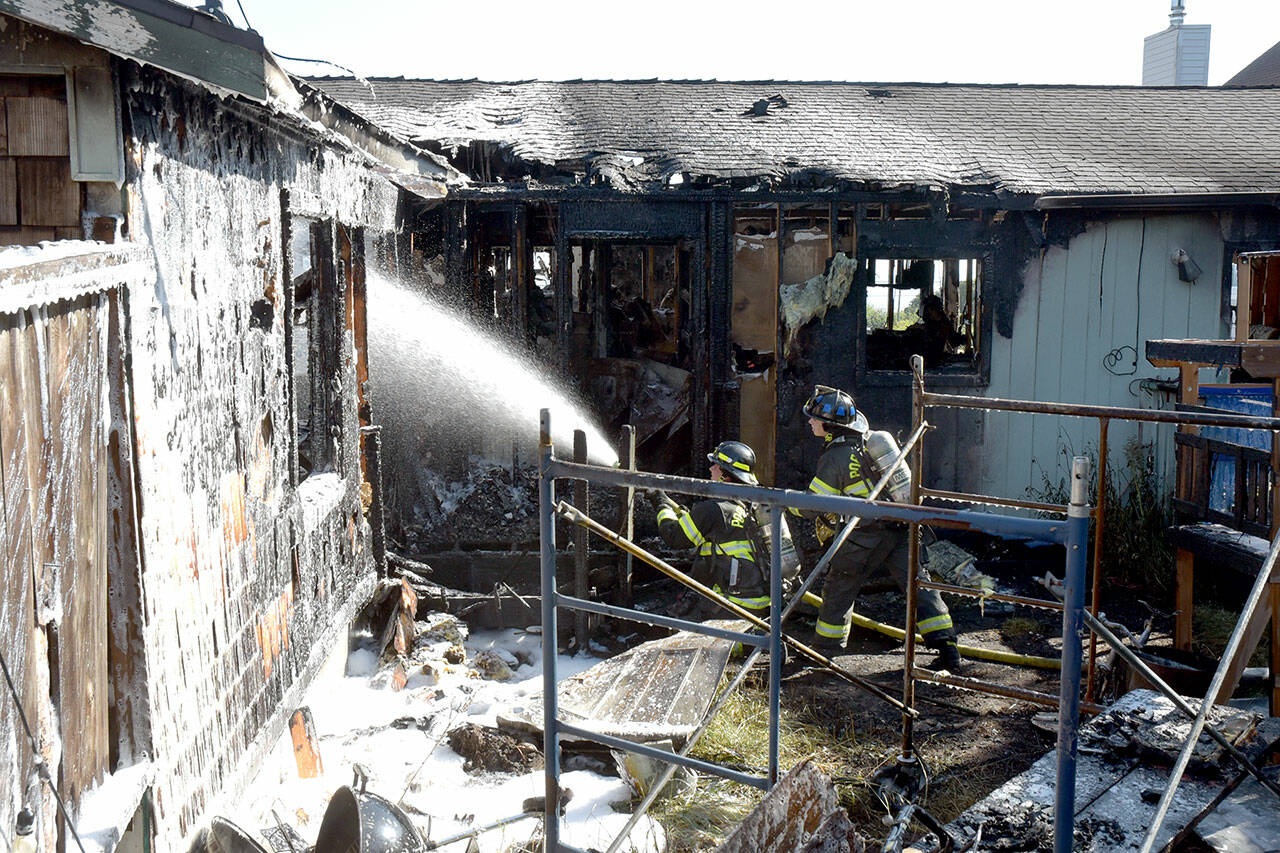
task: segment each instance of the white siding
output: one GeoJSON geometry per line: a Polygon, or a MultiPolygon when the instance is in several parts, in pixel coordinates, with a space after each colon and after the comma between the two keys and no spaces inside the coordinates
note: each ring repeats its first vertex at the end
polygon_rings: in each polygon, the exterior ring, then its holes
{"type": "Polygon", "coordinates": [[[1196,25],[1179,27],[1178,56],[1176,74],[1176,85],[1207,85],[1210,47],[1210,25],[1196,25]]]}
{"type": "Polygon", "coordinates": [[[1142,86],[1198,85],[1207,85],[1211,25],[1181,25],[1144,38],[1142,86]]]}
{"type": "MultiPolygon", "coordinates": [[[[1223,247],[1216,219],[1209,216],[1152,216],[1091,225],[1065,248],[1051,247],[1029,261],[1024,274],[1024,287],[1014,318],[1012,340],[994,334],[988,396],[1008,398],[1154,408],[1165,398],[1140,391],[1135,380],[1148,377],[1173,378],[1177,371],[1153,369],[1144,358],[1146,340],[1156,338],[1214,338],[1226,335],[1220,315],[1223,247]],[[1176,248],[1184,248],[1204,271],[1195,284],[1181,282],[1170,257],[1176,248]],[[1136,372],[1119,376],[1103,367],[1108,352],[1127,346],[1115,372],[1130,371],[1136,350],[1136,372]]],[[[986,415],[980,483],[960,485],[985,493],[1019,498],[1065,476],[1066,455],[1088,451],[1096,454],[1098,432],[1096,420],[993,412],[986,415]]],[[[1129,436],[1157,443],[1157,457],[1166,467],[1172,460],[1170,429],[1113,421],[1109,437],[1112,461],[1117,462],[1129,436]]]]}
{"type": "Polygon", "coordinates": [[[1171,28],[1145,38],[1144,43],[1142,82],[1143,86],[1172,85],[1175,80],[1175,66],[1177,54],[1177,33],[1171,28]]]}

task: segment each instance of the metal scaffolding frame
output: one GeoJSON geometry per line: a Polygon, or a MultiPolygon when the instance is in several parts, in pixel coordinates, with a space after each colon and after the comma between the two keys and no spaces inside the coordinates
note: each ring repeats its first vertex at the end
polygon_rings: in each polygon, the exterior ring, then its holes
{"type": "MultiPolygon", "coordinates": [[[[560,842],[559,813],[560,734],[565,733],[769,790],[778,778],[779,707],[782,636],[781,537],[773,537],[770,574],[771,600],[768,633],[741,633],[564,595],[557,590],[554,479],[588,480],[608,487],[670,490],[699,497],[742,500],[769,507],[776,530],[784,507],[870,519],[881,519],[909,523],[917,542],[920,523],[1064,545],[1067,594],[1063,610],[1064,635],[1062,691],[1058,738],[1058,782],[1055,800],[1055,849],[1061,853],[1069,851],[1073,820],[1083,629],[1083,589],[1090,513],[1086,498],[1087,460],[1079,456],[1073,462],[1072,497],[1066,521],[890,503],[609,468],[556,459],[552,442],[549,410],[542,410],[540,421],[539,505],[541,552],[544,759],[545,769],[544,851],[582,853],[560,842]],[[635,621],[653,623],[734,640],[770,652],[769,697],[770,709],[769,774],[763,778],[559,721],[557,687],[557,610],[561,607],[589,610],[635,621]]],[[[914,714],[910,665],[906,669],[903,718],[908,724],[914,714]]],[[[907,631],[908,661],[914,650],[914,631],[907,631]]],[[[914,607],[914,583],[909,588],[909,607],[914,607]]]]}
{"type": "MultiPolygon", "coordinates": [[[[1095,546],[1092,563],[1092,582],[1088,610],[1083,607],[1084,564],[1090,518],[1096,522],[1096,538],[1100,541],[1106,521],[1108,430],[1111,419],[1200,426],[1217,426],[1280,431],[1280,419],[1197,411],[1170,411],[940,394],[925,391],[923,359],[917,355],[911,359],[913,396],[912,427],[922,425],[927,407],[956,408],[1095,418],[1099,424],[1099,458],[1096,488],[1097,505],[1091,512],[1084,504],[1088,486],[1080,457],[1075,458],[1072,471],[1070,505],[1064,506],[975,494],[929,489],[922,485],[923,449],[918,443],[912,453],[911,505],[919,505],[923,498],[1034,510],[1043,513],[1064,513],[1085,531],[1077,554],[1068,551],[1068,564],[1079,561],[1080,573],[1075,578],[1069,569],[1065,582],[1065,602],[1005,596],[1014,604],[1063,610],[1063,650],[1059,705],[1058,776],[1055,803],[1055,853],[1071,851],[1073,837],[1075,722],[1067,743],[1061,719],[1068,715],[1077,720],[1081,708],[1096,713],[1094,673],[1099,634],[1125,657],[1140,664],[1109,632],[1099,618],[1101,548],[1095,546]],[[1086,627],[1090,628],[1087,691],[1083,704],[1080,695],[1082,640],[1086,627]],[[1072,769],[1069,782],[1062,771],[1069,756],[1072,769]]],[[[908,630],[904,666],[904,705],[914,711],[914,682],[924,680],[993,695],[1010,696],[1046,705],[1047,695],[977,679],[935,674],[916,668],[914,632],[908,630]]],[[[977,590],[962,590],[919,579],[919,524],[911,524],[910,537],[906,624],[914,626],[918,589],[929,588],[956,594],[983,597],[977,590]]],[[[1159,813],[1147,836],[1144,852],[1150,848],[1185,765],[1184,755],[1161,799],[1159,813]]],[[[1214,682],[1195,721],[1185,754],[1193,747],[1231,655],[1225,655],[1214,682]]],[[[1251,612],[1276,559],[1280,537],[1276,538],[1247,608],[1251,612]]],[[[912,757],[913,714],[903,712],[902,755],[912,757]]],[[[1267,787],[1275,791],[1275,786],[1231,746],[1228,750],[1267,787]]],[[[1177,695],[1157,677],[1153,682],[1169,697],[1177,695]]],[[[1233,643],[1244,628],[1245,615],[1233,635],[1233,643]]],[[[1183,711],[1189,711],[1179,697],[1173,700],[1183,711]]],[[[1210,731],[1221,742],[1221,734],[1210,731]]]]}
{"type": "MultiPolygon", "coordinates": [[[[925,388],[923,358],[916,354],[911,361],[913,397],[912,428],[924,423],[925,408],[951,408],[1053,415],[1097,419],[1099,426],[1098,467],[1092,516],[1096,523],[1096,539],[1101,542],[1107,519],[1106,491],[1109,424],[1113,420],[1160,423],[1182,426],[1213,426],[1280,431],[1280,418],[1216,413],[1209,411],[1170,411],[1083,404],[1019,400],[928,392],[925,388]]],[[[923,498],[981,505],[1035,510],[1044,513],[1067,513],[1067,506],[1010,498],[927,488],[923,483],[922,442],[911,456],[911,503],[918,505],[923,498]]],[[[919,579],[918,526],[913,526],[910,552],[907,624],[914,624],[916,589],[921,588],[935,589],[950,594],[983,597],[982,592],[950,587],[919,579]]],[[[1092,580],[1088,608],[1094,618],[1098,618],[1101,601],[1100,578],[1101,548],[1094,548],[1091,567],[1092,580]]],[[[1092,632],[1089,639],[1085,700],[1090,704],[1095,698],[1096,682],[1097,634],[1092,632]]],[[[1025,598],[1017,600],[1007,599],[1016,604],[1058,610],[1060,603],[1050,599],[1025,598]]],[[[958,686],[999,695],[1008,695],[977,679],[965,679],[970,683],[958,686]]],[[[907,644],[904,685],[909,685],[914,664],[914,641],[907,644]]],[[[904,722],[903,753],[910,753],[910,719],[904,722]]]]}

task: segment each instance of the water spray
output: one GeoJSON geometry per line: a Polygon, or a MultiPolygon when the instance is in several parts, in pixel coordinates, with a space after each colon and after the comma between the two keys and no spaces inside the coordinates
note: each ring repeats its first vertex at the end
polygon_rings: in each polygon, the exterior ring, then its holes
{"type": "Polygon", "coordinates": [[[450,448],[509,462],[513,443],[532,461],[537,440],[540,409],[551,408],[557,428],[552,441],[567,457],[573,445],[573,431],[580,428],[587,434],[590,463],[616,467],[619,457],[585,408],[575,401],[553,372],[539,364],[528,352],[519,351],[451,309],[371,270],[368,277],[369,362],[375,381],[375,409],[390,428],[410,435],[423,455],[448,453],[450,448]]]}

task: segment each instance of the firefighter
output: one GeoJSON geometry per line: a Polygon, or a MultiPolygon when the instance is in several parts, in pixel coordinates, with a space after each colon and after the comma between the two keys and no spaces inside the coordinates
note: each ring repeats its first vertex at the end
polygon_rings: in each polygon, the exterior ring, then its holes
{"type": "MultiPolygon", "coordinates": [[[[829,655],[839,653],[846,646],[855,599],[864,582],[881,566],[905,594],[907,584],[909,547],[906,528],[899,522],[868,521],[855,528],[830,563],[822,592],[823,601],[815,627],[817,649],[829,655]]],[[[868,429],[868,419],[856,407],[850,394],[819,384],[803,408],[814,436],[824,439],[824,450],[807,490],[817,494],[868,497],[880,475],[862,440],[868,429]]],[[[960,665],[955,629],[947,607],[936,590],[919,589],[917,595],[917,628],[927,646],[939,653],[934,666],[955,671],[960,665]]],[[[825,547],[844,520],[836,516],[813,513],[796,513],[814,518],[817,537],[825,547]]],[[[929,574],[920,568],[920,579],[927,580],[929,574]]]]}
{"type": "MultiPolygon", "coordinates": [[[[724,595],[738,605],[764,619],[768,619],[770,602],[767,584],[752,543],[748,519],[749,508],[745,503],[731,500],[700,500],[689,511],[664,496],[657,514],[660,535],[666,544],[675,548],[697,548],[691,574],[698,581],[724,595]]],[[[712,481],[732,480],[750,485],[759,485],[754,470],[756,458],[750,447],[739,441],[724,441],[707,457],[712,481]]],[[[673,614],[693,618],[706,618],[717,611],[715,605],[694,593],[678,601],[673,614]]]]}

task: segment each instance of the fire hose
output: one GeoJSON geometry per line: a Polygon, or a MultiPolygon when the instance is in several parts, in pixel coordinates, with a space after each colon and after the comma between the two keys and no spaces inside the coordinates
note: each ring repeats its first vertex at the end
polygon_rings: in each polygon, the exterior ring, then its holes
{"type": "MultiPolygon", "coordinates": [[[[958,644],[958,649],[961,655],[968,658],[985,660],[999,663],[1048,669],[1060,669],[1062,663],[1055,659],[958,644]]],[[[850,624],[872,630],[900,641],[905,639],[905,630],[867,618],[853,611],[850,624]]],[[[822,604],[822,597],[810,592],[804,592],[802,599],[806,604],[820,608],[822,604]]],[[[917,633],[915,642],[923,644],[923,638],[917,633]]]]}

